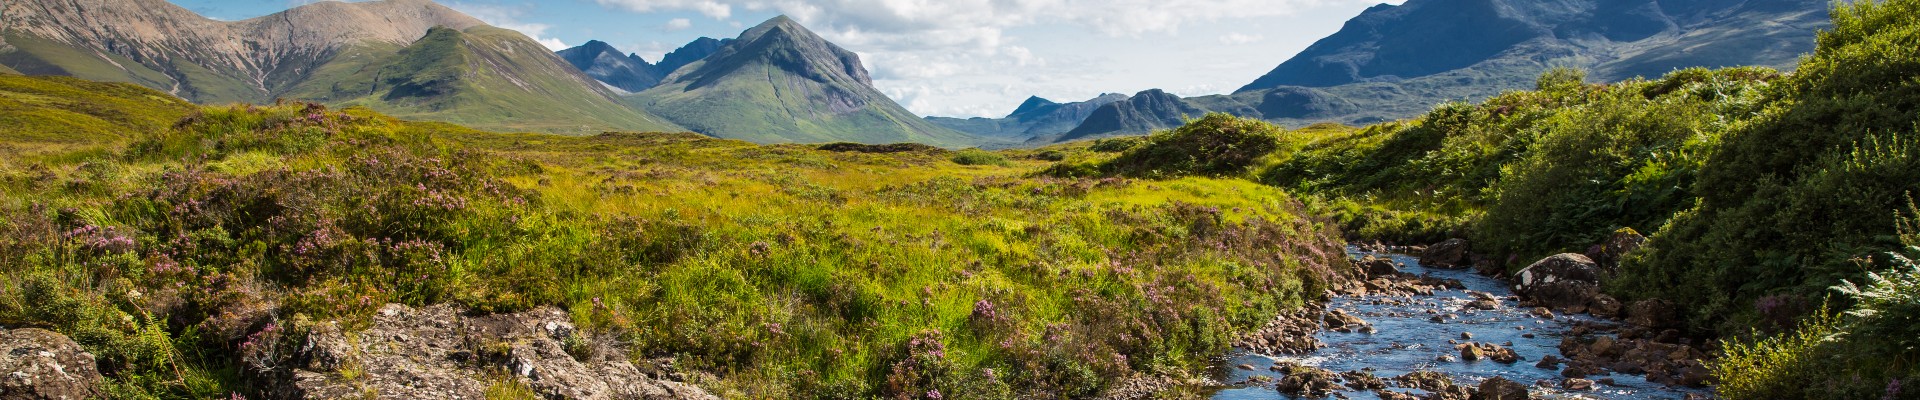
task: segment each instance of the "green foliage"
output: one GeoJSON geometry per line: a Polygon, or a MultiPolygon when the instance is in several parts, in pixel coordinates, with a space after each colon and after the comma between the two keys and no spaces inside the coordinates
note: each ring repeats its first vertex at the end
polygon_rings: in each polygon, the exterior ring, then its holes
{"type": "MultiPolygon", "coordinates": [[[[1322,294],[1348,267],[1334,227],[1302,217],[1302,208],[1278,190],[1239,180],[1175,177],[1144,186],[1121,178],[1082,179],[1029,176],[1049,163],[974,150],[1000,169],[959,166],[952,152],[926,149],[898,152],[829,151],[794,145],[761,146],[684,134],[610,134],[584,138],[483,133],[443,124],[401,122],[366,110],[287,104],[204,108],[156,132],[132,133],[126,146],[80,153],[10,153],[0,175],[0,272],[21,278],[0,286],[0,325],[46,327],[75,337],[104,362],[113,398],[254,397],[247,349],[279,353],[300,327],[335,320],[348,329],[364,328],[380,305],[457,303],[484,313],[552,306],[568,309],[582,329],[621,338],[637,357],[675,356],[681,368],[718,377],[700,382],[718,393],[741,397],[889,397],[937,392],[959,398],[1090,396],[1135,373],[1202,375],[1235,336],[1322,294]]],[[[503,380],[490,394],[511,399],[527,392],[503,380]]],[[[576,339],[566,346],[574,354],[592,350],[576,339]]],[[[1089,156],[1083,149],[1061,149],[1069,157],[1089,156]]]]}
{"type": "Polygon", "coordinates": [[[22,147],[56,145],[109,144],[119,140],[150,132],[159,132],[194,109],[192,105],[164,93],[129,84],[99,83],[64,77],[34,77],[0,74],[0,140],[7,146],[22,147]]]}
{"type": "Polygon", "coordinates": [[[1898,0],[1835,4],[1833,30],[1821,33],[1817,52],[1804,60],[1796,73],[1778,82],[1767,105],[1750,119],[1736,123],[1700,170],[1694,190],[1699,205],[1654,234],[1650,252],[1630,269],[1619,286],[1637,297],[1665,297],[1687,305],[1696,328],[1706,330],[1744,326],[1757,317],[1750,305],[1756,298],[1781,292],[1817,297],[1842,279],[1858,279],[1865,271],[1886,268],[1888,259],[1876,255],[1899,249],[1892,217],[1911,193],[1920,193],[1920,129],[1920,79],[1920,23],[1920,1],[1898,0]],[[1857,259],[1873,258],[1872,268],[1862,268],[1857,259]]]}
{"type": "MultiPolygon", "coordinates": [[[[1128,148],[1119,156],[1100,165],[1102,173],[1119,176],[1159,178],[1186,176],[1230,177],[1244,174],[1269,155],[1280,150],[1287,144],[1283,129],[1264,121],[1245,119],[1222,113],[1213,113],[1175,129],[1147,136],[1140,144],[1128,148]]],[[[1095,149],[1102,148],[1104,143],[1095,143],[1095,149]]]]}
{"type": "Polygon", "coordinates": [[[1011,166],[1011,162],[1004,156],[997,153],[976,149],[967,149],[956,152],[952,157],[951,161],[960,165],[977,166],[981,165],[1007,167],[1011,166]]]}
{"type": "Polygon", "coordinates": [[[1768,81],[1743,78],[1764,75],[1749,73],[1747,69],[1708,70],[1691,68],[1653,82],[1629,82],[1589,95],[1584,104],[1568,106],[1526,128],[1539,133],[1521,158],[1502,166],[1502,176],[1486,191],[1488,208],[1473,230],[1475,250],[1499,257],[1513,256],[1522,262],[1604,241],[1615,230],[1622,228],[1652,229],[1662,226],[1677,212],[1694,205],[1694,180],[1709,152],[1730,125],[1722,116],[1754,113],[1768,81]],[[1647,96],[1648,88],[1666,88],[1661,95],[1647,96]]]}
{"type": "MultiPolygon", "coordinates": [[[[1776,336],[1745,340],[1721,341],[1722,356],[1709,365],[1716,384],[1715,389],[1720,396],[1731,399],[1814,398],[1807,390],[1825,386],[1819,384],[1820,376],[1825,375],[1818,364],[1837,345],[1834,336],[1840,328],[1838,319],[1824,308],[1803,321],[1799,329],[1776,336]]],[[[1863,398],[1857,397],[1833,396],[1829,398],[1863,398]]]]}

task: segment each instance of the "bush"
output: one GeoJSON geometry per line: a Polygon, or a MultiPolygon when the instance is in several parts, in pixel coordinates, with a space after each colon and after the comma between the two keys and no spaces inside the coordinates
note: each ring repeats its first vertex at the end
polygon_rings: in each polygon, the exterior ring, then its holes
{"type": "Polygon", "coordinates": [[[1000,166],[1002,167],[1011,166],[1011,162],[1003,155],[978,149],[966,149],[955,153],[951,160],[956,164],[973,166],[982,165],[1000,166]]]}
{"type": "Polygon", "coordinates": [[[1283,142],[1283,129],[1266,122],[1252,119],[1245,119],[1222,113],[1213,113],[1173,130],[1150,135],[1143,142],[1102,165],[1103,172],[1112,175],[1135,177],[1166,178],[1184,176],[1234,176],[1246,173],[1264,158],[1281,149],[1283,142]]]}
{"type": "Polygon", "coordinates": [[[1129,150],[1137,146],[1143,142],[1142,138],[1138,137],[1122,137],[1120,138],[1098,139],[1088,148],[1092,151],[1106,153],[1117,153],[1129,150]]]}
{"type": "Polygon", "coordinates": [[[1698,206],[1653,235],[1647,255],[1629,266],[1618,286],[1636,298],[1661,297],[1686,305],[1695,329],[1712,331],[1746,326],[1758,317],[1750,306],[1758,297],[1783,293],[1818,297],[1843,280],[1863,277],[1857,259],[1876,259],[1875,269],[1888,267],[1884,253],[1903,247],[1895,239],[1893,214],[1904,206],[1905,197],[1920,190],[1920,79],[1920,30],[1920,0],[1890,0],[1835,4],[1832,30],[1820,33],[1816,52],[1802,61],[1797,72],[1774,85],[1773,101],[1751,119],[1732,129],[1702,167],[1692,191],[1699,195],[1698,206]]]}

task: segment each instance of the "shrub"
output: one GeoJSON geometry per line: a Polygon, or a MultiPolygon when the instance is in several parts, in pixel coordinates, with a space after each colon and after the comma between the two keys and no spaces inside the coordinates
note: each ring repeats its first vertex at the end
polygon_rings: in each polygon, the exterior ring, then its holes
{"type": "Polygon", "coordinates": [[[956,164],[973,166],[982,165],[1000,166],[1002,167],[1011,166],[1011,162],[1003,155],[978,149],[966,149],[955,153],[951,160],[956,164]]]}
{"type": "Polygon", "coordinates": [[[1761,112],[1731,130],[1701,168],[1692,191],[1699,195],[1698,206],[1653,235],[1647,255],[1629,266],[1618,287],[1629,291],[1630,297],[1664,297],[1686,305],[1696,329],[1711,330],[1745,326],[1758,317],[1747,305],[1762,296],[1784,293],[1817,296],[1844,279],[1859,279],[1862,272],[1855,259],[1875,258],[1882,269],[1888,260],[1877,255],[1898,249],[1892,217],[1910,193],[1920,193],[1920,126],[1920,82],[1911,78],[1920,72],[1920,0],[1837,2],[1833,12],[1834,29],[1820,33],[1816,52],[1803,60],[1795,73],[1774,85],[1773,100],[1761,112]]]}
{"type": "Polygon", "coordinates": [[[1139,137],[1119,137],[1121,138],[1098,139],[1088,148],[1092,151],[1106,153],[1117,153],[1129,150],[1137,146],[1143,142],[1143,139],[1139,137]]]}
{"type": "Polygon", "coordinates": [[[1213,113],[1173,130],[1150,135],[1142,143],[1127,150],[1118,157],[1103,164],[1102,169],[1106,174],[1134,177],[1166,178],[1184,176],[1234,176],[1246,173],[1265,157],[1281,149],[1283,142],[1283,129],[1266,122],[1252,119],[1245,119],[1222,113],[1213,113]]]}

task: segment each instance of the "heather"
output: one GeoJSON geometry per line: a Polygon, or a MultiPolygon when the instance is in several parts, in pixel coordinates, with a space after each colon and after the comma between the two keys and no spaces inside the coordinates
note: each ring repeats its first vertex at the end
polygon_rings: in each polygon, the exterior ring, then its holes
{"type": "Polygon", "coordinates": [[[1136,375],[1200,375],[1237,335],[1318,297],[1346,265],[1336,228],[1307,217],[1301,205],[1279,190],[1240,180],[1192,177],[1158,180],[1040,177],[1041,161],[990,153],[986,163],[940,151],[836,152],[795,145],[764,146],[685,134],[608,134],[582,138],[478,132],[447,124],[403,122],[365,110],[292,104],[207,107],[75,149],[11,152],[0,163],[0,266],[11,279],[0,285],[0,325],[44,327],[71,336],[102,360],[113,398],[225,397],[260,393],[246,349],[292,341],[319,323],[364,324],[381,304],[458,304],[483,313],[561,306],[593,337],[613,339],[641,358],[672,357],[692,382],[726,397],[1087,397],[1136,375]]]}

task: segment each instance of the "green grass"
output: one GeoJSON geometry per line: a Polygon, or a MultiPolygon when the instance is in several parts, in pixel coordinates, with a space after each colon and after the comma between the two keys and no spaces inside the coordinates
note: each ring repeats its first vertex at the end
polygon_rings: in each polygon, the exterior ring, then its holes
{"type": "Polygon", "coordinates": [[[176,121],[197,108],[168,94],[129,84],[99,83],[64,77],[33,77],[14,75],[0,75],[0,146],[12,147],[17,151],[40,151],[99,145],[111,145],[145,133],[157,132],[170,127],[176,121]]]}
{"type": "MultiPolygon", "coordinates": [[[[1018,153],[984,153],[991,162],[960,164],[947,151],[831,152],[798,145],[758,145],[691,134],[625,133],[581,137],[488,133],[450,124],[404,122],[361,108],[337,110],[297,103],[272,107],[209,107],[161,128],[99,136],[104,145],[87,151],[7,152],[0,175],[0,272],[19,278],[0,285],[0,325],[47,327],[73,336],[109,366],[112,397],[223,397],[232,392],[257,397],[236,347],[266,314],[292,332],[323,320],[361,327],[381,303],[462,304],[488,313],[561,306],[586,330],[619,336],[641,357],[676,356],[682,369],[715,377],[701,382],[725,397],[780,398],[884,397],[937,391],[963,397],[1087,397],[1134,373],[1201,376],[1237,335],[1320,296],[1348,267],[1335,230],[1310,218],[1285,192],[1246,180],[1193,177],[1155,180],[1042,178],[1033,173],[1050,164],[1018,153]]],[[[53,84],[90,85],[70,80],[0,77],[53,84]]],[[[504,383],[494,392],[507,397],[524,392],[504,383]]]]}

